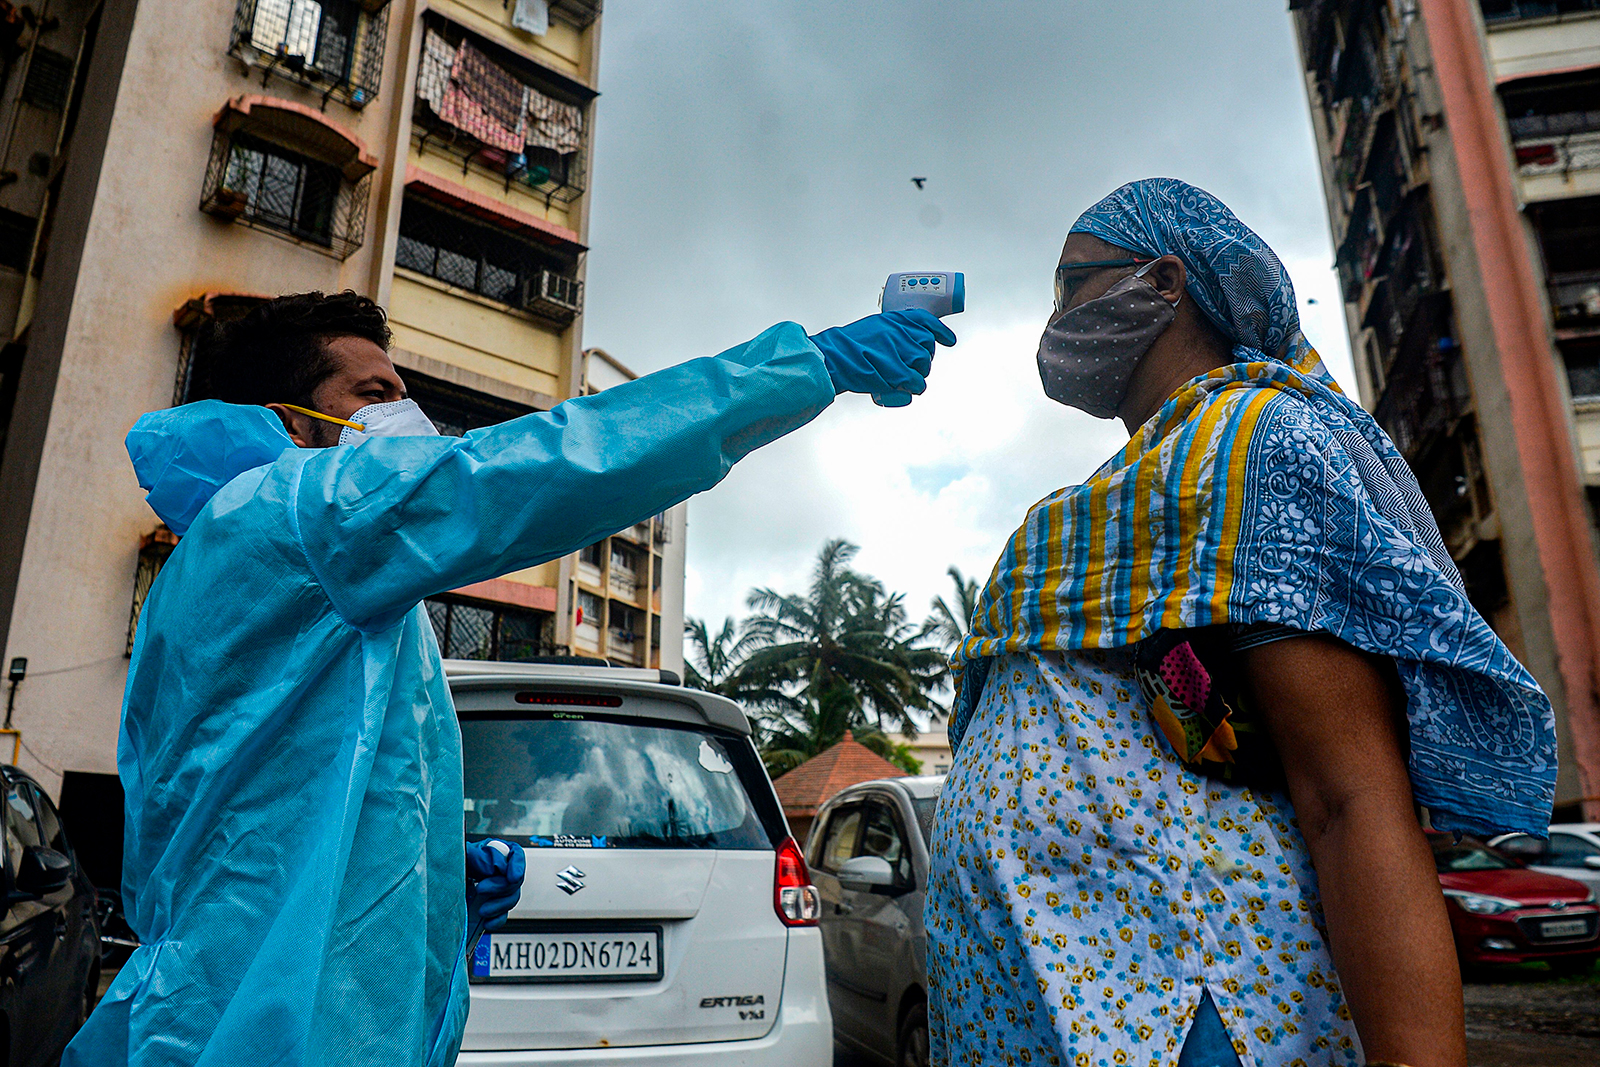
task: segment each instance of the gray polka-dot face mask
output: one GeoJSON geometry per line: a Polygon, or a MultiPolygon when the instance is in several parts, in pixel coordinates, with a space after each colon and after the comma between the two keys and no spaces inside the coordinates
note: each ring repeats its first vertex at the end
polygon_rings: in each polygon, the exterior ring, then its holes
{"type": "Polygon", "coordinates": [[[1114,418],[1127,392],[1134,372],[1142,358],[1175,317],[1176,305],[1168,302],[1143,275],[1154,263],[1112,286],[1106,293],[1062,314],[1046,326],[1036,358],[1045,394],[1055,401],[1079,409],[1097,418],[1114,418]]]}

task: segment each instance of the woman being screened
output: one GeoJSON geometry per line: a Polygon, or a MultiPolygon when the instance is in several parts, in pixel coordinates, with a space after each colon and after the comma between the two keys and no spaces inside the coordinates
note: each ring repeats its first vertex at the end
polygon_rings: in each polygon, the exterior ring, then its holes
{"type": "Polygon", "coordinates": [[[956,658],[958,689],[950,736],[958,751],[937,812],[928,908],[931,1037],[934,1063],[1171,1066],[1403,1063],[1416,1067],[1465,1067],[1462,996],[1449,925],[1416,804],[1442,829],[1545,832],[1555,777],[1553,718],[1548,700],[1470,604],[1411,471],[1371,416],[1340,392],[1299,330],[1293,286],[1276,255],[1213,196],[1177,180],[1151,179],[1124,186],[1085,212],[1067,237],[1057,274],[1057,305],[1037,357],[1049,397],[1127,426],[1132,440],[1089,479],[1037,503],[1001,555],[956,658]]]}

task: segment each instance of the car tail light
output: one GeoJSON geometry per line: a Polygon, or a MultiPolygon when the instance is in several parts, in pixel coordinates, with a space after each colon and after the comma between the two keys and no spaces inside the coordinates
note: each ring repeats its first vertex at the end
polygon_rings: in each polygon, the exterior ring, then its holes
{"type": "Polygon", "coordinates": [[[777,850],[776,858],[774,892],[774,907],[779,918],[788,926],[817,926],[821,908],[820,896],[815,886],[811,884],[808,871],[801,850],[792,837],[786,839],[777,850]]]}
{"type": "Polygon", "coordinates": [[[1558,160],[1556,143],[1543,143],[1531,145],[1519,146],[1514,149],[1517,166],[1542,165],[1554,165],[1558,160]]]}

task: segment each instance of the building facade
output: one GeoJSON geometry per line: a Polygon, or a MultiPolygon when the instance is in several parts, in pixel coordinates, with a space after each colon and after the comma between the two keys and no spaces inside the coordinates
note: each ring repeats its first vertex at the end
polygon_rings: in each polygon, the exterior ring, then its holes
{"type": "MultiPolygon", "coordinates": [[[[278,292],[357,290],[387,306],[395,339],[391,355],[411,393],[445,433],[458,433],[551,406],[609,381],[589,371],[582,344],[584,265],[600,32],[600,0],[35,0],[28,8],[0,0],[0,338],[0,615],[7,662],[25,656],[28,670],[13,694],[20,763],[60,797],[81,839],[93,811],[111,815],[120,702],[138,607],[175,540],[144,505],[121,440],[141,412],[208,397],[216,327],[278,292]]],[[[602,543],[599,588],[585,569],[595,550],[441,595],[426,605],[446,656],[518,660],[577,651],[680,671],[684,522],[682,508],[602,543]],[[601,596],[600,609],[582,612],[588,595],[601,596]]]]}
{"type": "Polygon", "coordinates": [[[1600,498],[1600,0],[1291,0],[1318,149],[1361,398],[1415,469],[1474,603],[1545,688],[1556,706],[1560,755],[1556,818],[1600,818],[1600,586],[1595,517],[1600,498]]]}

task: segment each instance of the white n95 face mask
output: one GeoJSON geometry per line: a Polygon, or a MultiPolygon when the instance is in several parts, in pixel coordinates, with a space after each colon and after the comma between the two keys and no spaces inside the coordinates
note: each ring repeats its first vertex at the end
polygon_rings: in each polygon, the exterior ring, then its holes
{"type": "Polygon", "coordinates": [[[368,405],[357,410],[347,420],[330,416],[302,406],[287,403],[282,406],[298,413],[342,427],[338,444],[349,444],[371,437],[440,436],[439,431],[412,399],[368,405]]]}
{"type": "Polygon", "coordinates": [[[356,411],[345,421],[339,437],[339,444],[349,444],[371,437],[440,436],[439,431],[412,399],[404,399],[398,401],[369,405],[356,411]]]}

